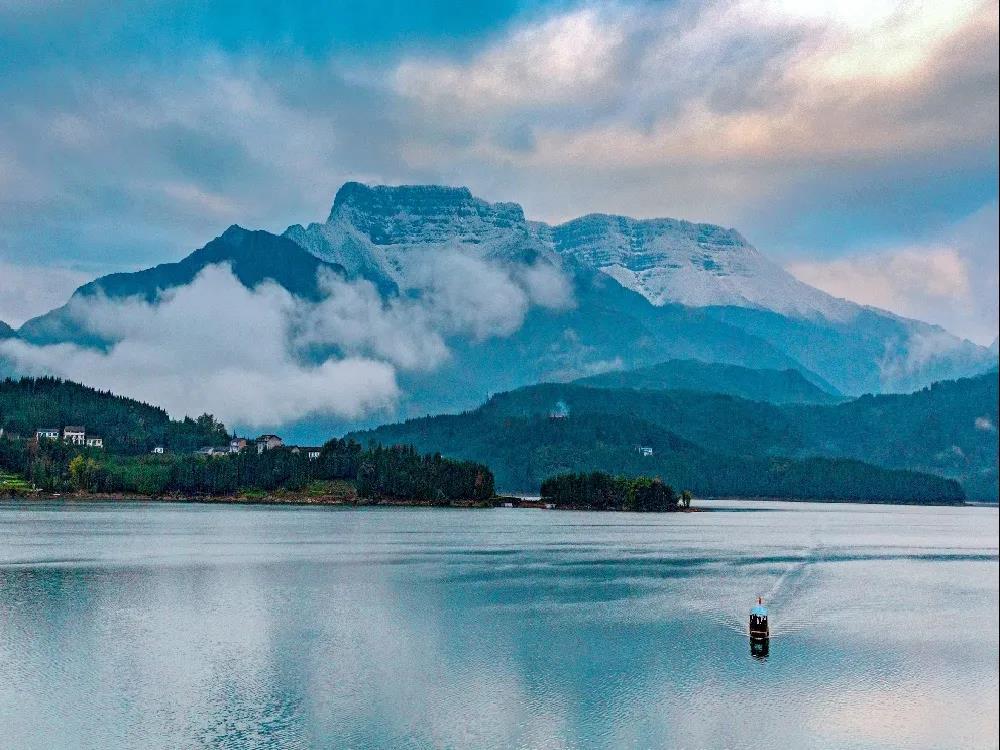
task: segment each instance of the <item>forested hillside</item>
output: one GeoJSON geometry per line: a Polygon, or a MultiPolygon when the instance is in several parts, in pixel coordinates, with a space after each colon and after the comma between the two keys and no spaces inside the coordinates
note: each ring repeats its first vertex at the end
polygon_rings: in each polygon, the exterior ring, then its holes
{"type": "Polygon", "coordinates": [[[203,415],[196,419],[171,420],[164,409],[60,379],[44,377],[0,380],[0,426],[6,433],[31,438],[39,428],[61,428],[67,425],[82,425],[89,434],[103,437],[106,451],[124,454],[148,453],[157,444],[175,452],[190,452],[206,445],[215,445],[228,442],[227,430],[210,415],[203,415]]]}
{"type": "Polygon", "coordinates": [[[411,443],[422,449],[489,461],[502,489],[534,490],[552,472],[598,470],[639,475],[655,470],[671,485],[711,494],[775,494],[829,496],[850,492],[862,498],[900,491],[892,488],[923,483],[929,494],[940,494],[941,486],[927,475],[888,475],[858,462],[899,470],[925,472],[961,481],[975,500],[997,498],[997,377],[996,372],[973,378],[941,383],[913,394],[866,397],[838,405],[775,405],[723,395],[676,391],[642,391],[631,389],[600,389],[568,384],[544,384],[497,395],[477,410],[460,415],[418,419],[356,435],[360,440],[411,443]],[[653,448],[652,456],[642,456],[641,446],[653,448]]]}
{"type": "Polygon", "coordinates": [[[826,390],[810,381],[798,370],[754,369],[737,365],[687,359],[669,361],[643,368],[608,372],[574,381],[576,384],[602,388],[629,388],[643,390],[687,390],[726,394],[747,399],[775,403],[833,403],[841,400],[829,384],[826,390]]]}
{"type": "Polygon", "coordinates": [[[709,451],[652,422],[618,413],[578,412],[567,418],[553,419],[545,415],[499,417],[477,413],[421,419],[355,436],[362,440],[374,440],[385,444],[408,443],[418,448],[490,463],[500,490],[535,492],[546,478],[559,474],[598,471],[627,476],[658,476],[671,486],[710,496],[732,495],[854,500],[873,502],[958,502],[964,497],[957,482],[926,474],[888,470],[853,460],[817,458],[797,459],[729,455],[721,452],[709,451]]]}
{"type": "Polygon", "coordinates": [[[488,502],[494,497],[494,478],[487,467],[471,462],[446,459],[438,455],[421,455],[408,446],[364,448],[357,443],[335,439],[325,443],[318,458],[310,459],[306,453],[281,447],[260,452],[253,450],[212,457],[190,454],[126,456],[73,446],[61,441],[18,441],[0,438],[0,470],[16,472],[33,486],[44,491],[122,494],[201,496],[231,496],[281,492],[304,493],[312,489],[322,493],[324,484],[338,479],[350,482],[359,497],[376,500],[404,500],[446,504],[454,500],[488,502]]]}

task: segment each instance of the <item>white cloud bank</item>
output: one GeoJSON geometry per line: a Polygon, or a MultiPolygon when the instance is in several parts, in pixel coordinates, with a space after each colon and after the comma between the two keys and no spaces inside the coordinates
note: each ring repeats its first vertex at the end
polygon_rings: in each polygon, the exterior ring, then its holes
{"type": "Polygon", "coordinates": [[[54,374],[163,406],[174,416],[210,412],[224,420],[251,425],[279,424],[313,412],[324,412],[355,418],[369,410],[389,406],[398,394],[394,370],[390,364],[359,356],[329,359],[315,366],[300,362],[288,346],[290,328],[299,307],[291,294],[269,282],[248,291],[226,267],[208,267],[189,285],[166,292],[158,305],[134,299],[115,301],[104,299],[74,300],[72,314],[92,332],[116,341],[106,352],[69,344],[35,346],[16,340],[0,343],[0,353],[12,360],[17,370],[31,374],[54,374]]]}
{"type": "Polygon", "coordinates": [[[401,394],[396,378],[397,370],[432,370],[449,357],[446,338],[451,335],[485,338],[515,333],[540,291],[562,290],[564,297],[546,296],[546,305],[570,304],[568,283],[557,269],[540,265],[507,267],[455,254],[435,258],[421,292],[384,300],[371,282],[347,280],[321,271],[324,298],[317,302],[305,302],[274,283],[265,282],[252,289],[245,288],[225,265],[206,267],[189,285],[168,290],[153,304],[140,299],[72,298],[68,312],[85,330],[112,344],[105,351],[67,343],[38,346],[14,339],[0,342],[0,358],[8,358],[16,371],[27,374],[52,374],[160,405],[174,416],[209,412],[228,423],[251,426],[278,425],[317,413],[352,419],[391,408],[401,394]]]}

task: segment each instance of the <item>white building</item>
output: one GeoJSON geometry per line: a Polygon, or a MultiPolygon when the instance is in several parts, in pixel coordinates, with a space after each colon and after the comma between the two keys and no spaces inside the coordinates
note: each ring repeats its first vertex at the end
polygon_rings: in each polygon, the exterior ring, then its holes
{"type": "Polygon", "coordinates": [[[93,436],[88,436],[86,439],[86,446],[93,448],[99,448],[103,449],[103,440],[101,437],[93,436]]]}
{"type": "Polygon", "coordinates": [[[58,440],[60,435],[60,430],[57,428],[44,428],[36,430],[36,440],[47,439],[58,440]]]}
{"type": "Polygon", "coordinates": [[[196,452],[198,455],[202,455],[214,457],[226,455],[230,454],[229,445],[224,446],[208,446],[201,448],[196,452]]]}
{"type": "Polygon", "coordinates": [[[271,434],[263,434],[256,438],[255,442],[257,446],[258,453],[262,453],[264,451],[283,446],[283,441],[279,436],[271,434]]]}
{"type": "Polygon", "coordinates": [[[162,446],[156,446],[150,451],[154,454],[163,454],[164,452],[164,447],[162,446]]]}
{"type": "Polygon", "coordinates": [[[86,445],[86,439],[85,428],[82,426],[65,426],[63,430],[63,440],[74,445],[86,445]]]}

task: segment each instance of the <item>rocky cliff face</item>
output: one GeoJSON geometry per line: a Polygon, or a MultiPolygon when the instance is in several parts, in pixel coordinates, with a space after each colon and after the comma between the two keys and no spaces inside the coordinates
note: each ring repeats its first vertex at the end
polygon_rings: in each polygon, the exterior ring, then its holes
{"type": "Polygon", "coordinates": [[[531,262],[547,250],[536,238],[519,205],[514,203],[490,203],[474,197],[467,188],[428,186],[374,187],[348,182],[338,192],[328,219],[324,224],[292,225],[284,235],[322,259],[341,265],[350,271],[384,286],[406,287],[412,285],[417,271],[428,260],[426,252],[456,252],[490,260],[531,262]]]}
{"type": "Polygon", "coordinates": [[[543,256],[554,262],[564,257],[613,277],[620,285],[637,292],[657,306],[673,303],[699,307],[712,306],[756,307],[793,315],[844,320],[856,312],[859,307],[802,283],[762,255],[734,229],[670,219],[638,220],[620,216],[592,214],[556,226],[526,221],[521,207],[515,203],[489,203],[473,196],[468,189],[432,186],[371,187],[349,182],[339,190],[327,222],[291,226],[284,235],[321,258],[380,283],[406,284],[413,264],[425,262],[424,251],[454,251],[494,260],[529,262],[543,256]]]}

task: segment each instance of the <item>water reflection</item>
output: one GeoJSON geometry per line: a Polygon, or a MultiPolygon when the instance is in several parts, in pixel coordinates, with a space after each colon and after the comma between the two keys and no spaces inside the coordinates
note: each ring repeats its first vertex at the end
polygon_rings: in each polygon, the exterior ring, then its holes
{"type": "Polygon", "coordinates": [[[750,639],[750,652],[752,657],[761,661],[765,661],[769,655],[770,647],[770,638],[765,638],[763,639],[750,639]]]}
{"type": "Polygon", "coordinates": [[[0,721],[9,747],[196,747],[593,748],[741,746],[747,737],[773,747],[860,747],[995,746],[997,705],[997,513],[990,509],[881,509],[767,505],[768,513],[713,513],[650,517],[521,511],[358,510],[136,506],[132,508],[0,505],[0,721]],[[746,598],[760,590],[774,606],[771,633],[781,647],[751,643],[751,656],[768,665],[756,670],[746,655],[746,598]],[[915,625],[925,620],[950,622],[949,642],[915,625]],[[934,705],[936,722],[915,721],[915,711],[934,705]]]}

